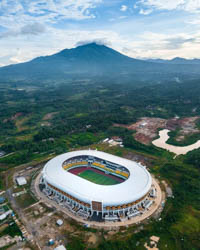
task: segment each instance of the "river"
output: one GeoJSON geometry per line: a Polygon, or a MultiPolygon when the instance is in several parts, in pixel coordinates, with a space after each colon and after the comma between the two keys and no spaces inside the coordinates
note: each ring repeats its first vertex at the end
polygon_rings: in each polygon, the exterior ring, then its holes
{"type": "Polygon", "coordinates": [[[176,146],[168,144],[166,142],[169,138],[168,132],[169,134],[170,130],[166,129],[163,130],[159,131],[159,138],[153,141],[152,140],[153,145],[154,145],[161,148],[165,149],[171,152],[176,154],[177,155],[186,154],[190,151],[200,148],[200,140],[199,140],[195,143],[191,145],[185,146],[176,146]]]}

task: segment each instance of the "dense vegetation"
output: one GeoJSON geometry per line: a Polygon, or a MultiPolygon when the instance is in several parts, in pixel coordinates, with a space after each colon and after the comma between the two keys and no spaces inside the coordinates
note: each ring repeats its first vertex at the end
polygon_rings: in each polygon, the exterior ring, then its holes
{"type": "Polygon", "coordinates": [[[17,236],[15,235],[22,236],[22,233],[17,225],[14,221],[10,221],[8,227],[7,227],[2,231],[0,233],[0,237],[1,237],[5,235],[10,235],[12,237],[17,236]]]}
{"type": "MultiPolygon", "coordinates": [[[[49,88],[49,87],[32,88],[23,86],[15,88],[9,85],[1,85],[0,90],[1,102],[0,111],[1,115],[0,124],[0,142],[3,150],[8,153],[15,152],[8,157],[1,159],[1,162],[13,164],[17,164],[25,162],[35,158],[35,152],[42,154],[55,152],[60,153],[72,147],[88,145],[97,142],[108,134],[109,130],[113,123],[121,123],[125,124],[136,121],[138,118],[143,116],[168,118],[176,115],[185,116],[198,115],[200,104],[198,81],[192,82],[183,84],[171,83],[167,85],[155,85],[139,87],[136,84],[128,85],[111,84],[99,82],[95,84],[87,84],[83,82],[49,88]],[[49,118],[44,116],[49,113],[52,114],[49,118]]],[[[144,147],[138,144],[134,147],[144,147]]],[[[150,150],[150,148],[144,150],[150,150]]]]}
{"type": "MultiPolygon", "coordinates": [[[[35,160],[42,160],[46,157],[84,146],[96,145],[104,138],[118,135],[123,138],[125,149],[142,155],[151,160],[150,166],[151,172],[165,180],[172,186],[174,198],[169,198],[166,205],[160,221],[152,221],[136,234],[135,227],[129,228],[125,233],[121,232],[112,240],[105,240],[105,232],[102,233],[102,241],[97,249],[144,249],[144,243],[149,241],[149,236],[156,235],[161,237],[158,245],[159,249],[199,249],[200,217],[200,202],[199,198],[200,188],[199,182],[200,174],[199,170],[200,150],[193,151],[184,156],[177,157],[174,161],[173,155],[153,146],[146,146],[134,140],[131,132],[124,128],[112,127],[114,123],[128,124],[143,116],[169,118],[177,115],[181,117],[200,115],[200,95],[199,80],[181,83],[168,82],[167,84],[156,84],[152,82],[147,85],[134,81],[130,84],[121,84],[100,80],[92,82],[84,81],[74,81],[70,84],[66,83],[51,86],[29,85],[18,83],[14,85],[3,82],[0,86],[0,141],[1,149],[9,155],[0,158],[0,171],[4,171],[11,167],[35,160]]],[[[82,239],[70,239],[69,249],[85,249],[85,244],[82,239]]],[[[118,155],[123,154],[123,149],[116,149],[118,155]]]]}

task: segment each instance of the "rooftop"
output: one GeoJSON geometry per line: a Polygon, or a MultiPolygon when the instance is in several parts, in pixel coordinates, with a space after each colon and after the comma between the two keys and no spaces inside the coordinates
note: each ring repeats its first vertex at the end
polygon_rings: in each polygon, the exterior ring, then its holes
{"type": "Polygon", "coordinates": [[[20,176],[22,177],[17,177],[16,180],[18,185],[23,186],[21,185],[26,185],[27,183],[26,179],[24,178],[26,177],[24,177],[20,176]]]}
{"type": "Polygon", "coordinates": [[[90,203],[93,201],[101,201],[105,205],[121,205],[125,203],[129,203],[137,200],[144,196],[149,191],[152,182],[151,177],[149,173],[146,168],[138,163],[119,157],[106,153],[98,151],[92,150],[82,150],[80,151],[76,151],[63,154],[56,157],[49,161],[45,166],[43,170],[43,176],[47,182],[51,184],[61,190],[85,202],[90,203]],[[100,158],[120,165],[125,167],[129,170],[130,174],[129,178],[122,183],[114,185],[101,185],[93,183],[87,180],[73,174],[63,169],[62,166],[63,162],[70,158],[83,155],[95,156],[100,158]]]}
{"type": "Polygon", "coordinates": [[[66,250],[66,248],[62,245],[59,246],[53,249],[56,250],[66,250]]]}

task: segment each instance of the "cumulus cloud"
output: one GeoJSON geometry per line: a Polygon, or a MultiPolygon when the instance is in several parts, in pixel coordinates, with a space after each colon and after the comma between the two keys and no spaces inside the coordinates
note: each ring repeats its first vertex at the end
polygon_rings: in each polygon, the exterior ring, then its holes
{"type": "Polygon", "coordinates": [[[15,64],[23,62],[24,58],[22,51],[19,49],[18,48],[16,54],[11,55],[9,59],[12,64],[15,64]]]}
{"type": "Polygon", "coordinates": [[[47,0],[49,1],[39,0],[29,1],[25,0],[2,0],[0,3],[0,24],[5,27],[9,28],[12,26],[19,26],[23,24],[35,21],[36,17],[38,22],[55,23],[61,20],[69,19],[74,20],[81,20],[86,19],[95,18],[95,16],[91,10],[95,8],[97,4],[101,3],[103,1],[101,0],[47,0]]]}
{"type": "Polygon", "coordinates": [[[169,38],[165,40],[166,44],[166,48],[169,49],[177,49],[181,48],[184,44],[189,43],[193,43],[197,41],[197,39],[193,37],[194,38],[187,38],[180,36],[175,37],[169,38]]]}
{"type": "Polygon", "coordinates": [[[127,11],[128,7],[126,5],[122,5],[120,9],[123,13],[124,12],[127,11]]]}
{"type": "Polygon", "coordinates": [[[127,46],[123,48],[123,52],[129,56],[139,58],[156,58],[171,59],[175,57],[193,58],[197,58],[199,54],[200,47],[199,38],[200,33],[198,32],[193,36],[182,33],[173,35],[163,33],[144,32],[137,40],[132,43],[127,44],[127,46]]]}
{"type": "Polygon", "coordinates": [[[99,38],[101,39],[96,39],[86,40],[78,41],[75,46],[80,46],[92,43],[95,43],[99,45],[111,46],[111,42],[108,41],[107,38],[99,38]]]}
{"type": "Polygon", "coordinates": [[[200,20],[198,19],[193,19],[185,22],[188,24],[196,25],[200,25],[200,20]]]}
{"type": "Polygon", "coordinates": [[[140,3],[141,3],[145,6],[152,7],[158,9],[162,9],[171,10],[175,9],[179,6],[184,4],[185,0],[166,0],[168,1],[164,0],[141,0],[140,3]]]}
{"type": "Polygon", "coordinates": [[[140,9],[139,13],[143,15],[147,15],[151,14],[153,10],[151,9],[140,9]]]}
{"type": "Polygon", "coordinates": [[[127,18],[127,16],[119,16],[119,19],[123,19],[127,18]]]}
{"type": "Polygon", "coordinates": [[[26,34],[37,35],[45,32],[46,29],[44,25],[40,23],[34,23],[32,24],[28,24],[22,27],[20,31],[21,34],[25,34],[26,36],[26,34]]]}
{"type": "Polygon", "coordinates": [[[37,23],[31,23],[33,24],[28,24],[18,29],[11,29],[7,31],[0,34],[0,39],[8,37],[23,35],[38,35],[45,32],[46,30],[45,26],[43,24],[37,23]]]}
{"type": "MultiPolygon", "coordinates": [[[[135,6],[139,8],[141,8],[141,6],[143,6],[147,8],[161,10],[181,10],[194,13],[197,12],[197,13],[200,12],[200,0],[161,0],[139,0],[135,6]]],[[[143,14],[143,12],[139,13],[142,14],[143,14]]]]}

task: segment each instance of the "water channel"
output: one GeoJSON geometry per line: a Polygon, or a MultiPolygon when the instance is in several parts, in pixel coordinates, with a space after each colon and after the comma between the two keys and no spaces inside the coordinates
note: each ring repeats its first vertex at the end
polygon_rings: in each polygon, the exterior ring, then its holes
{"type": "Polygon", "coordinates": [[[169,134],[170,130],[166,129],[159,131],[159,138],[153,141],[152,140],[153,145],[154,145],[161,148],[165,149],[171,152],[176,154],[177,155],[186,154],[190,151],[200,148],[200,141],[199,139],[196,143],[186,146],[177,146],[171,145],[166,143],[169,138],[168,132],[169,134]]]}

